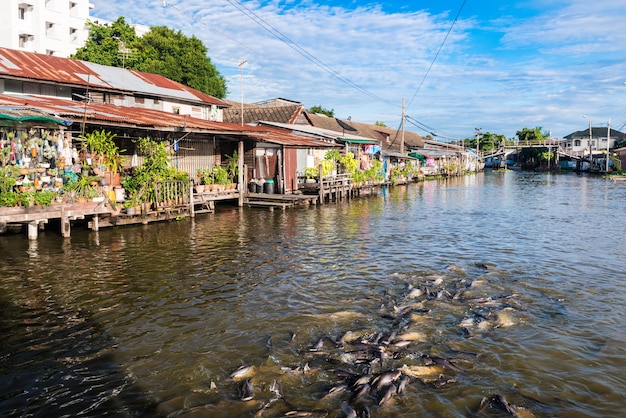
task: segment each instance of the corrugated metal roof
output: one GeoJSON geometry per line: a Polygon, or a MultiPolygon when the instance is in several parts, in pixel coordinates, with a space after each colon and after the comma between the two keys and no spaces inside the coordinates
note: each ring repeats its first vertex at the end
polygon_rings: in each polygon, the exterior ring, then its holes
{"type": "Polygon", "coordinates": [[[337,146],[318,139],[295,134],[288,130],[277,128],[234,124],[225,122],[218,122],[150,109],[117,106],[110,104],[101,104],[77,102],[56,98],[37,96],[16,96],[0,94],[0,108],[26,108],[50,114],[63,120],[70,119],[77,123],[82,123],[84,117],[88,123],[145,128],[167,131],[175,131],[244,136],[258,140],[286,146],[311,147],[330,147],[337,146]]]}
{"type": "Polygon", "coordinates": [[[230,107],[228,103],[216,98],[159,75],[97,64],[88,62],[5,48],[0,48],[0,73],[18,78],[58,83],[65,85],[71,85],[117,91],[131,91],[141,94],[175,98],[182,100],[215,105],[222,107],[230,107]]]}

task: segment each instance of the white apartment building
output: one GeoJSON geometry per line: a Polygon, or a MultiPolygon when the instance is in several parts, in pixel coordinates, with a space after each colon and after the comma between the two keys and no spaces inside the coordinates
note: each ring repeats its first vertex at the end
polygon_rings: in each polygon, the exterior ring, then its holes
{"type": "Polygon", "coordinates": [[[85,25],[93,5],[87,0],[0,0],[0,46],[8,48],[62,57],[68,57],[84,44],[88,35],[88,31],[85,25]]]}

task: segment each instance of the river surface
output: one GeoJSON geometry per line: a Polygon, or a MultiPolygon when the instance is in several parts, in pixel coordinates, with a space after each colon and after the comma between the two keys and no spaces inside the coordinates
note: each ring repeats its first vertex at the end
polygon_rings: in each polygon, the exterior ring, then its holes
{"type": "Polygon", "coordinates": [[[426,182],[385,189],[376,195],[309,208],[273,211],[219,206],[216,213],[174,222],[91,231],[75,228],[68,240],[49,230],[30,242],[24,235],[0,236],[0,416],[154,416],[263,417],[286,416],[341,416],[404,417],[507,416],[500,398],[520,417],[618,417],[626,411],[626,215],[626,186],[596,177],[513,172],[489,172],[451,180],[426,182]],[[396,390],[379,382],[386,372],[396,390]],[[370,392],[355,394],[366,383],[370,392]],[[240,366],[250,366],[233,375],[240,366]]]}

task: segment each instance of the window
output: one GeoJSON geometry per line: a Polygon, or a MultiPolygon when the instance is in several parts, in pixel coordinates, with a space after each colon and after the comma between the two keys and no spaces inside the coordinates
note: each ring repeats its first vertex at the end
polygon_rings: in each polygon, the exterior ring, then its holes
{"type": "Polygon", "coordinates": [[[574,141],[574,146],[576,147],[580,147],[581,145],[581,140],[578,140],[578,139],[574,141]]]}
{"type": "Polygon", "coordinates": [[[21,20],[25,20],[26,16],[26,7],[22,6],[18,7],[18,19],[21,20]]]}
{"type": "Polygon", "coordinates": [[[176,114],[180,114],[180,108],[178,107],[173,107],[173,113],[176,114]]]}
{"type": "Polygon", "coordinates": [[[26,34],[23,34],[19,35],[19,47],[22,48],[29,48],[34,38],[32,35],[26,34]]]}

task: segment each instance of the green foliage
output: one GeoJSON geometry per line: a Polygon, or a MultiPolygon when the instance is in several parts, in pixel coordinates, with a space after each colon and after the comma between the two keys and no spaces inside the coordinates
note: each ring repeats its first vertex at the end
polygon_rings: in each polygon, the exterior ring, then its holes
{"type": "Polygon", "coordinates": [[[126,23],[124,17],[120,17],[111,26],[102,26],[89,23],[89,37],[84,47],[78,49],[72,58],[83,60],[100,64],[131,69],[158,74],[218,98],[224,98],[227,94],[226,80],[220,74],[207,55],[208,50],[198,38],[185,36],[181,31],[175,31],[164,26],[153,27],[142,37],[137,36],[133,27],[126,23]]]}
{"type": "Polygon", "coordinates": [[[117,174],[122,164],[120,152],[124,152],[126,150],[120,150],[118,146],[115,144],[114,139],[116,135],[110,132],[106,132],[104,129],[100,131],[94,131],[85,135],[84,138],[88,148],[94,155],[98,155],[102,157],[107,170],[117,174]]]}
{"type": "Polygon", "coordinates": [[[55,191],[47,190],[40,191],[35,191],[34,196],[34,204],[40,206],[45,207],[50,205],[52,201],[56,198],[57,194],[55,191]]]}
{"type": "Polygon", "coordinates": [[[190,38],[186,36],[180,31],[175,31],[164,26],[154,27],[140,39],[139,44],[144,58],[138,69],[142,71],[159,74],[193,88],[219,98],[223,98],[227,95],[226,82],[207,56],[208,49],[195,35],[190,38]]]}
{"type": "Polygon", "coordinates": [[[234,183],[238,176],[238,154],[235,150],[231,156],[226,156],[227,160],[226,169],[228,173],[228,177],[230,181],[230,183],[234,183]]]}
{"type": "Polygon", "coordinates": [[[519,141],[531,141],[540,142],[546,139],[544,135],[541,130],[541,127],[537,127],[532,129],[528,128],[524,128],[516,132],[516,136],[518,137],[519,141]]]}
{"type": "Polygon", "coordinates": [[[21,198],[19,193],[11,191],[7,192],[1,192],[0,195],[0,206],[5,207],[12,207],[17,206],[20,204],[21,198]]]}
{"type": "Polygon", "coordinates": [[[89,35],[84,46],[78,49],[71,58],[92,62],[105,65],[123,68],[136,69],[139,64],[142,60],[142,55],[139,51],[139,38],[136,34],[134,28],[126,23],[124,17],[120,17],[109,26],[98,25],[88,21],[87,25],[89,30],[89,35]],[[130,52],[124,54],[120,53],[120,47],[125,48],[130,52]]]}
{"type": "Polygon", "coordinates": [[[330,160],[325,159],[321,161],[322,169],[322,176],[325,177],[329,176],[331,173],[335,168],[335,162],[330,160]]]}
{"type": "Polygon", "coordinates": [[[355,173],[358,171],[359,165],[359,161],[355,159],[355,155],[351,152],[347,152],[347,153],[339,158],[339,162],[343,167],[345,171],[350,174],[354,177],[355,173]]]}
{"type": "Polygon", "coordinates": [[[225,185],[230,183],[229,175],[228,171],[225,167],[219,166],[218,167],[217,165],[213,167],[213,176],[215,183],[216,184],[225,185]]]}
{"type": "Polygon", "coordinates": [[[334,110],[332,109],[329,110],[324,108],[320,105],[316,105],[307,110],[310,111],[308,112],[315,114],[323,114],[329,117],[334,117],[334,110]]]}
{"type": "Polygon", "coordinates": [[[148,202],[155,202],[156,198],[155,193],[154,182],[173,180],[178,180],[189,183],[190,179],[188,173],[182,171],[170,166],[171,157],[167,147],[167,142],[161,142],[155,141],[146,136],[136,141],[138,150],[144,157],[143,164],[135,169],[132,175],[125,177],[122,183],[130,199],[139,203],[148,202]]]}
{"type": "Polygon", "coordinates": [[[323,158],[326,160],[333,161],[338,162],[341,156],[338,150],[336,149],[331,149],[325,153],[325,157],[323,158]]]}
{"type": "Polygon", "coordinates": [[[381,121],[376,121],[375,124],[375,126],[386,127],[388,126],[383,122],[381,121]]]}
{"type": "Polygon", "coordinates": [[[70,181],[64,184],[63,189],[75,198],[80,198],[91,199],[99,196],[98,190],[96,186],[92,186],[92,183],[98,183],[100,179],[96,176],[78,176],[77,181],[70,181]]]}
{"type": "Polygon", "coordinates": [[[384,175],[382,169],[382,162],[378,160],[373,160],[369,169],[365,171],[366,178],[369,180],[381,181],[384,180],[384,175]]]}
{"type": "Polygon", "coordinates": [[[318,169],[314,167],[307,167],[305,170],[305,175],[307,179],[315,179],[318,175],[318,169]]]}

